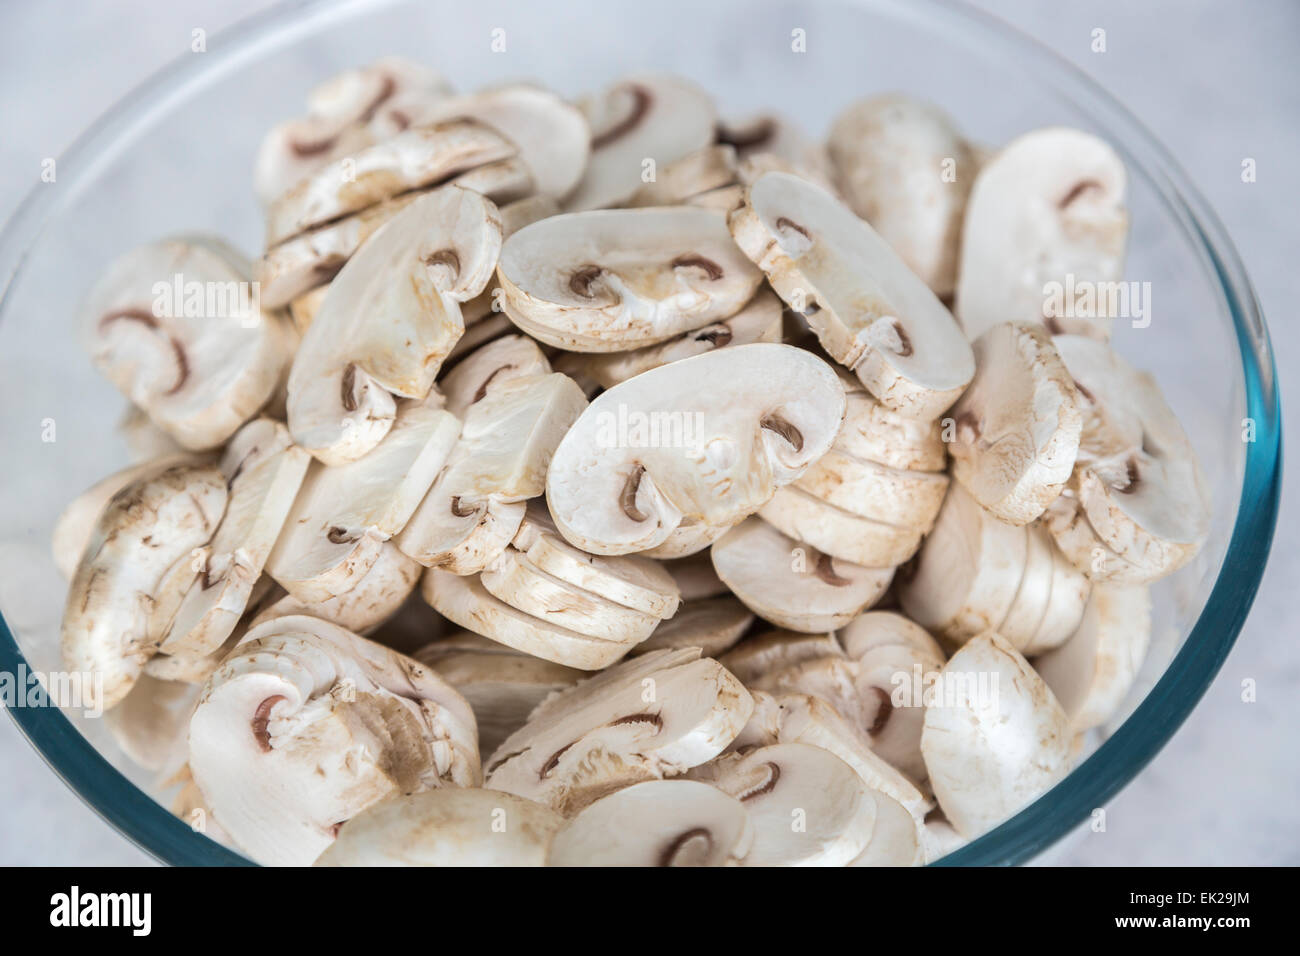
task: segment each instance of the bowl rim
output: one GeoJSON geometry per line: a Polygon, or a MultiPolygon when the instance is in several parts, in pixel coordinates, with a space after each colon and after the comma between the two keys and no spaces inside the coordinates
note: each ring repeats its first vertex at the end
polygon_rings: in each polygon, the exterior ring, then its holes
{"type": "MultiPolygon", "coordinates": [[[[1123,724],[1061,782],[994,829],[935,862],[939,866],[1022,864],[1061,839],[1128,784],[1167,743],[1208,689],[1240,632],[1260,584],[1277,521],[1282,467],[1281,411],[1274,359],[1260,306],[1242,262],[1221,222],[1166,148],[1129,110],[1086,73],[1035,39],[993,15],[953,0],[838,0],[938,30],[973,49],[979,44],[1043,69],[1049,88],[1109,134],[1124,134],[1116,148],[1148,176],[1164,204],[1198,248],[1216,279],[1234,326],[1243,369],[1247,414],[1255,423],[1255,441],[1247,444],[1241,498],[1224,560],[1201,614],[1161,677],[1123,724]]],[[[56,706],[5,707],[44,761],[91,809],[145,852],[171,865],[253,865],[245,857],[197,833],[114,767],[56,706]]],[[[202,58],[183,55],[149,76],[87,128],[55,162],[84,179],[93,177],[95,166],[111,161],[134,127],[239,61],[359,8],[390,5],[393,0],[306,0],[277,6],[236,23],[218,34],[222,42],[202,58]]],[[[77,190],[51,190],[35,185],[0,230],[0,321],[4,318],[10,286],[48,223],[77,190]]],[[[0,613],[0,672],[15,674],[29,665],[0,613]]]]}

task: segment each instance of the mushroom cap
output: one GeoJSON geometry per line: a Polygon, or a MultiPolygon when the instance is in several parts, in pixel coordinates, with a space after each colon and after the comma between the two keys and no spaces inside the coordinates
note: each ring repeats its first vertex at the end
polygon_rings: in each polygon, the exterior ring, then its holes
{"type": "MultiPolygon", "coordinates": [[[[1056,336],[1056,344],[1075,383],[1084,420],[1074,484],[1078,505],[1098,541],[1122,560],[1114,563],[1117,581],[1124,568],[1134,568],[1128,580],[1152,580],[1182,567],[1200,550],[1209,532],[1210,504],[1205,479],[1192,444],[1149,373],[1138,372],[1105,344],[1079,336],[1056,336]]],[[[1068,548],[1067,524],[1053,517],[1047,525],[1075,565],[1095,578],[1110,576],[1110,562],[1095,562],[1090,551],[1068,548]]]]}
{"type": "Polygon", "coordinates": [[[218,239],[199,236],[168,238],[137,247],[112,262],[90,290],[83,311],[90,317],[93,360],[102,373],[159,427],[186,449],[210,449],[223,443],[273,395],[292,352],[291,336],[279,315],[261,311],[244,257],[218,239]]]}
{"type": "Polygon", "coordinates": [[[827,151],[836,181],[849,207],[889,242],[909,268],[939,296],[949,296],[955,288],[961,230],[967,198],[977,170],[974,156],[946,113],[933,104],[893,92],[856,101],[837,116],[828,135],[827,151]],[[951,177],[946,176],[945,163],[951,164],[951,177]]]}
{"type": "Polygon", "coordinates": [[[581,352],[612,352],[654,344],[735,314],[754,296],[762,277],[731,240],[722,214],[694,207],[670,206],[627,210],[599,210],[555,216],[535,222],[512,235],[502,247],[498,271],[506,314],[524,331],[546,344],[581,352]]]}
{"type": "Polygon", "coordinates": [[[515,334],[504,336],[481,346],[464,357],[439,381],[438,386],[445,398],[446,409],[461,419],[465,418],[471,406],[483,399],[492,388],[512,379],[547,374],[552,371],[551,365],[534,340],[522,335],[515,334]]]}
{"type": "Polygon", "coordinates": [[[912,558],[921,544],[923,533],[920,529],[903,527],[846,512],[794,485],[778,488],[771,500],[758,510],[759,517],[791,538],[805,542],[824,554],[864,567],[891,569],[912,558]]]}
{"type": "Polygon", "coordinates": [[[747,518],[715,543],[711,553],[717,575],[754,613],[780,627],[811,633],[829,631],[845,625],[884,593],[892,578],[892,569],[870,569],[835,560],[810,546],[790,538],[759,518],[747,518]]]}
{"type": "Polygon", "coordinates": [[[588,167],[576,190],[568,198],[565,208],[573,212],[621,204],[642,186],[643,161],[651,157],[660,169],[712,143],[716,116],[710,97],[694,84],[677,76],[644,74],[629,77],[578,104],[591,126],[591,152],[588,167]]]}
{"type": "Polygon", "coordinates": [[[1019,652],[996,632],[987,632],[968,642],[950,658],[940,675],[942,698],[926,708],[921,746],[933,791],[949,821],[961,836],[972,839],[1000,823],[1061,780],[1069,772],[1070,721],[1049,688],[1019,652]]]}
{"type": "Polygon", "coordinates": [[[108,710],[128,694],[155,648],[149,639],[149,619],[161,581],[174,566],[192,561],[191,554],[209,541],[227,505],[225,476],[214,466],[175,465],[141,477],[114,495],[99,517],[70,585],[60,633],[64,666],[70,672],[94,675],[87,693],[89,705],[108,710]]]}
{"type": "Polygon", "coordinates": [[[622,663],[543,702],[524,726],[502,743],[488,763],[488,785],[534,799],[568,815],[611,790],[644,780],[678,774],[718,756],[733,740],[751,714],[750,696],[741,684],[719,664],[691,649],[652,652],[622,663]]]}
{"type": "Polygon", "coordinates": [[[976,371],[970,348],[954,319],[921,279],[911,272],[885,240],[826,190],[793,175],[773,171],[760,177],[749,189],[745,203],[728,214],[729,225],[738,245],[766,274],[774,289],[797,311],[803,311],[825,349],[838,362],[853,370],[876,398],[893,409],[920,420],[933,420],[959,396],[976,371]]]}
{"type": "Polygon", "coordinates": [[[974,340],[995,324],[1009,321],[1052,325],[1051,331],[1085,332],[1103,340],[1109,337],[1110,316],[1079,318],[1048,315],[1047,283],[1063,283],[1068,276],[1086,283],[1112,281],[1121,278],[1128,223],[1124,199],[1126,173],[1122,161],[1108,144],[1082,131],[1053,126],[1021,135],[984,163],[972,185],[963,228],[962,251],[955,306],[966,334],[974,340]]]}
{"type": "Polygon", "coordinates": [[[737,598],[725,596],[686,601],[672,618],[659,623],[650,637],[633,648],[630,653],[634,655],[662,649],[698,647],[705,656],[716,657],[731,648],[754,622],[754,616],[737,598]]]}
{"type": "Polygon", "coordinates": [[[1005,323],[991,327],[974,344],[977,366],[975,378],[950,413],[955,425],[955,439],[950,445],[954,476],[983,506],[1001,519],[1021,526],[1037,518],[1060,493],[1072,471],[1079,446],[1082,422],[1077,393],[1064,363],[1043,327],[1005,323]]]}
{"type": "Polygon", "coordinates": [[[749,814],[740,802],[713,786],[689,780],[654,780],[633,785],[594,801],[555,834],[548,861],[548,866],[646,866],[734,866],[745,857],[754,841],[754,829],[749,814]]]}
{"type": "Polygon", "coordinates": [[[1094,587],[1078,628],[1064,644],[1034,659],[1034,668],[1054,694],[1071,721],[1072,732],[1078,733],[1102,725],[1117,712],[1133,684],[1146,656],[1151,634],[1151,604],[1148,589],[1145,585],[1123,586],[1101,582],[1094,587]]]}
{"type": "Polygon", "coordinates": [[[691,153],[665,165],[661,172],[657,171],[656,179],[642,185],[626,202],[629,207],[665,206],[680,204],[699,194],[736,183],[737,159],[734,147],[723,144],[709,146],[691,153]]]}
{"type": "Polygon", "coordinates": [[[445,785],[478,786],[480,773],[473,714],[466,701],[434,673],[414,661],[331,624],[303,615],[275,619],[251,630],[206,684],[190,725],[190,768],[216,819],[242,849],[263,865],[307,865],[332,842],[337,826],[386,797],[445,785]]]}
{"type": "Polygon", "coordinates": [[[349,463],[369,453],[391,428],[396,412],[393,394],[421,400],[428,396],[441,363],[463,331],[458,303],[483,291],[500,250],[501,228],[495,205],[476,193],[453,186],[433,191],[410,204],[374,234],[338,274],[299,346],[288,380],[288,424],[295,441],[328,466],[349,463]]]}
{"type": "Polygon", "coordinates": [[[315,866],[413,866],[432,867],[543,866],[553,835],[564,824],[563,818],[546,807],[514,795],[493,790],[444,788],[388,799],[364,810],[341,826],[337,837],[315,862],[315,866]]]}
{"type": "Polygon", "coordinates": [[[560,442],[548,473],[547,496],[552,518],[567,540],[595,554],[622,554],[656,547],[685,522],[726,528],[752,513],[829,449],[842,420],[845,398],[832,370],[817,357],[790,346],[763,343],[726,348],[653,369],[609,389],[596,398],[560,442]],[[707,403],[700,400],[700,382],[712,383],[707,403]]]}

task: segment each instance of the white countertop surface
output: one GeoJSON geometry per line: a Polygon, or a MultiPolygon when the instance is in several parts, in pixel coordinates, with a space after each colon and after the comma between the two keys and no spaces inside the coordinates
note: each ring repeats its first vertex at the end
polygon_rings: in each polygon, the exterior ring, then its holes
{"type": "MultiPolygon", "coordinates": [[[[1300,155],[1300,72],[1300,5],[1290,0],[1143,0],[1075,0],[1069,4],[1019,0],[980,0],[975,4],[1009,21],[1077,64],[1122,101],[1168,145],[1225,222],[1252,276],[1271,329],[1285,401],[1300,354],[1300,324],[1293,317],[1300,244],[1297,240],[1296,157],[1300,155]],[[1257,158],[1258,182],[1247,186],[1239,180],[1242,156],[1257,158]],[[1107,30],[1107,53],[1090,52],[1091,31],[1098,26],[1107,30]]],[[[1294,601],[1300,550],[1282,529],[1252,615],[1219,676],[1196,711],[1154,762],[1109,805],[1106,833],[1088,833],[1053,855],[1055,862],[1091,865],[1300,864],[1300,752],[1290,735],[1300,722],[1300,619],[1294,601]],[[1257,683],[1257,702],[1243,704],[1239,687],[1248,677],[1257,683]]],[[[42,158],[58,155],[91,121],[160,66],[188,51],[192,29],[202,26],[210,38],[225,26],[272,5],[261,0],[116,0],[113,4],[48,0],[0,6],[0,111],[6,132],[0,143],[0,217],[5,217],[38,179],[42,158]]],[[[0,864],[148,864],[150,859],[79,802],[4,717],[0,723],[0,864]]],[[[1286,479],[1279,529],[1297,527],[1296,471],[1286,479]]],[[[1300,436],[1298,411],[1285,429],[1288,443],[1300,436]]]]}

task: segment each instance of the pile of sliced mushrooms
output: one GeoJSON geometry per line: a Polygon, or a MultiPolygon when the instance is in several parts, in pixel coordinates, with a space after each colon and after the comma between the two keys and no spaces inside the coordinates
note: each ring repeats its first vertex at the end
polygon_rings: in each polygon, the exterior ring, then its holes
{"type": "Polygon", "coordinates": [[[1124,166],[1110,146],[1076,129],[1039,128],[995,150],[967,141],[937,107],[895,94],[854,102],[818,144],[780,117],[721,118],[706,93],[677,76],[637,75],[576,104],[531,84],[458,95],[434,72],[389,58],[335,77],[311,93],[303,115],[273,128],[257,154],[254,186],[266,209],[267,247],[252,264],[216,237],[169,237],[126,253],[95,283],[86,307],[96,365],[131,402],[123,428],[137,461],[74,500],[54,529],[55,555],[71,582],[61,634],[67,668],[96,675],[107,720],[125,755],[156,774],[160,794],[205,834],[266,865],[914,865],[934,860],[993,828],[1060,781],[1128,693],[1148,648],[1151,583],[1189,562],[1207,537],[1209,497],[1191,445],[1153,380],[1109,348],[1110,316],[1081,319],[1044,310],[1045,282],[1120,280],[1127,232],[1124,166]],[[159,315],[153,289],[179,273],[190,283],[257,282],[252,314],[159,315]]]}

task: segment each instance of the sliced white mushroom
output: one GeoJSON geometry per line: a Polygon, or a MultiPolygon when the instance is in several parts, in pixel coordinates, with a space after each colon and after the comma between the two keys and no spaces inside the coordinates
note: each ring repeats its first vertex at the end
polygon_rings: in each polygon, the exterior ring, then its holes
{"type": "Polygon", "coordinates": [[[744,687],[714,660],[699,657],[698,648],[655,652],[623,663],[550,698],[536,710],[526,725],[503,742],[486,766],[488,786],[535,799],[568,816],[607,792],[640,781],[674,775],[714,758],[730,744],[750,716],[751,699],[744,687]]]}
{"type": "Polygon", "coordinates": [[[942,472],[947,466],[947,454],[939,422],[921,422],[898,413],[877,401],[856,379],[841,373],[840,378],[846,393],[847,407],[843,426],[835,442],[836,448],[849,455],[896,469],[926,472],[942,472]]]}
{"type": "Polygon", "coordinates": [[[506,314],[524,331],[546,344],[581,352],[621,351],[657,343],[732,315],[754,296],[762,277],[731,240],[723,216],[711,210],[678,206],[625,210],[601,210],[555,216],[533,223],[511,236],[503,245],[498,273],[506,314]]]}
{"type": "Polygon", "coordinates": [[[203,656],[213,653],[227,640],[247,608],[270,553],[280,535],[310,464],[310,456],[292,443],[285,426],[263,417],[241,428],[227,447],[220,467],[230,487],[227,509],[208,547],[197,577],[186,589],[158,651],[203,656]]]}
{"type": "Polygon", "coordinates": [[[968,642],[950,658],[940,675],[936,699],[926,709],[921,746],[933,791],[948,820],[958,833],[970,840],[999,824],[1060,781],[1069,772],[1070,721],[1051,691],[1020,653],[996,632],[986,632],[968,642]]]}
{"type": "Polygon", "coordinates": [[[111,735],[126,756],[140,766],[157,774],[160,780],[168,778],[188,761],[188,728],[190,716],[199,696],[200,686],[156,679],[147,675],[142,675],[119,705],[105,715],[105,724],[111,735]]]}
{"type": "Polygon", "coordinates": [[[157,591],[165,575],[180,562],[191,561],[191,553],[208,543],[226,509],[227,493],[225,478],[216,467],[176,465],[136,480],[114,495],[100,515],[70,584],[61,630],[63,662],[68,672],[93,675],[87,690],[88,704],[107,710],[127,696],[156,647],[149,639],[149,620],[157,591]]]}
{"type": "Polygon", "coordinates": [[[837,116],[828,135],[827,149],[834,177],[849,207],[887,240],[909,268],[940,297],[950,296],[955,289],[961,231],[966,203],[976,172],[975,158],[948,116],[934,104],[899,94],[886,94],[857,101],[837,116]]]}
{"type": "Polygon", "coordinates": [[[843,626],[882,596],[893,576],[892,569],[873,569],[835,561],[832,557],[787,536],[759,518],[749,518],[713,544],[711,555],[719,578],[756,614],[781,628],[812,633],[833,630],[843,626]]]}
{"type": "Polygon", "coordinates": [[[884,239],[827,191],[795,176],[775,171],[761,176],[749,189],[745,203],[728,214],[729,225],[738,245],[767,275],[772,286],[791,307],[804,314],[828,353],[838,362],[853,370],[872,394],[889,407],[919,420],[933,420],[957,399],[976,371],[971,350],[956,322],[923,281],[913,274],[884,239]]]}
{"type": "Polygon", "coordinates": [[[1054,127],[1031,131],[1012,141],[983,165],[971,189],[964,226],[956,309],[968,336],[974,340],[994,324],[1009,321],[1046,324],[1052,332],[1079,332],[1105,340],[1114,317],[1104,307],[1091,315],[1077,315],[1082,301],[1065,301],[1067,292],[1121,279],[1128,223],[1124,199],[1126,175],[1122,161],[1109,145],[1084,131],[1054,127]],[[1052,283],[1060,287],[1060,303],[1053,302],[1052,283]]]}
{"type": "Polygon", "coordinates": [[[1122,586],[1102,582],[1095,585],[1078,630],[1062,645],[1034,659],[1034,668],[1050,688],[1071,721],[1072,730],[1077,733],[1102,725],[1116,713],[1129,691],[1145,658],[1151,635],[1151,603],[1146,585],[1122,586]]]}
{"type": "Polygon", "coordinates": [[[313,462],[266,567],[267,573],[302,602],[324,601],[350,591],[377,561],[384,543],[403,529],[450,455],[461,426],[452,414],[420,402],[408,401],[398,411],[393,429],[367,457],[353,463],[329,467],[313,462]]]}
{"type": "Polygon", "coordinates": [[[190,725],[190,768],[216,820],[254,861],[270,865],[307,865],[332,842],[340,825],[383,798],[444,786],[476,786],[481,780],[473,714],[463,698],[431,671],[416,662],[329,623],[305,616],[278,618],[253,629],[207,683],[190,725]]]}
{"type": "Polygon", "coordinates": [[[280,314],[261,311],[244,257],[219,240],[204,237],[169,238],[135,248],[113,262],[94,285],[83,309],[90,316],[93,358],[100,371],[159,427],[186,449],[206,449],[220,445],[273,396],[292,352],[292,336],[280,314]]]}
{"type": "Polygon", "coordinates": [[[315,227],[349,215],[410,190],[430,186],[480,166],[513,157],[517,147],[488,126],[467,118],[408,129],[385,141],[367,147],[354,154],[333,161],[302,180],[271,203],[267,213],[267,246],[274,246],[315,227]]]}
{"type": "Polygon", "coordinates": [[[1105,345],[1079,336],[1059,336],[1055,339],[1076,386],[1085,422],[1070,496],[1050,513],[1047,525],[1066,556],[1093,579],[1136,584],[1162,577],[1182,567],[1198,553],[1208,534],[1210,504],[1205,479],[1190,441],[1150,374],[1137,371],[1105,345]]]}
{"type": "Polygon", "coordinates": [[[544,867],[554,833],[564,824],[563,818],[544,806],[511,794],[491,790],[443,788],[385,800],[359,813],[340,828],[336,839],[315,862],[315,866],[504,867],[544,867]]]}
{"type": "Polygon", "coordinates": [[[439,381],[438,386],[445,398],[447,410],[464,419],[471,406],[483,399],[492,388],[516,378],[545,375],[552,371],[551,365],[535,342],[526,336],[515,334],[502,337],[476,349],[459,362],[439,381]]]}
{"type": "Polygon", "coordinates": [[[744,806],[733,797],[708,784],[687,780],[657,780],[639,783],[596,800],[566,824],[554,837],[547,865],[559,867],[689,867],[734,866],[746,858],[754,841],[754,827],[744,806]]]}
{"type": "Polygon", "coordinates": [[[867,568],[892,569],[912,557],[921,544],[923,533],[920,529],[903,527],[853,514],[828,503],[796,486],[778,488],[769,502],[758,511],[759,517],[791,538],[805,542],[824,554],[867,568]]]}
{"type": "Polygon", "coordinates": [[[735,648],[720,657],[718,661],[748,686],[757,682],[770,673],[804,661],[843,656],[843,651],[834,634],[827,633],[815,635],[786,630],[773,630],[748,638],[735,648]]]}
{"type": "Polygon", "coordinates": [[[558,443],[587,406],[585,396],[572,380],[560,373],[511,378],[495,384],[466,409],[460,438],[452,452],[447,469],[438,477],[396,543],[404,552],[426,566],[467,574],[481,572],[499,557],[517,531],[524,512],[524,502],[543,493],[548,468],[558,443]]]}
{"type": "Polygon", "coordinates": [[[667,648],[699,647],[705,656],[717,657],[736,644],[754,621],[754,616],[737,598],[727,597],[686,601],[672,618],[659,623],[650,637],[631,650],[634,655],[667,648]]]}
{"type": "Polygon", "coordinates": [[[876,805],[860,776],[838,756],[818,747],[797,742],[760,747],[742,754],[726,754],[710,764],[692,771],[692,777],[709,783],[738,800],[748,812],[754,829],[754,843],[742,863],[747,866],[844,866],[855,859],[870,845],[876,821],[876,805]]]}
{"type": "Polygon", "coordinates": [[[593,554],[620,554],[656,547],[686,521],[724,529],[752,513],[829,449],[843,417],[845,397],[831,368],[815,356],[790,346],[761,343],[722,349],[645,372],[600,394],[559,443],[548,474],[547,495],[552,517],[566,538],[593,554]],[[711,384],[706,399],[699,390],[703,381],[711,384]]]}
{"type": "Polygon", "coordinates": [[[861,517],[926,533],[931,528],[944,498],[948,484],[948,476],[941,472],[927,472],[897,469],[860,458],[837,448],[833,448],[813,465],[794,483],[796,487],[835,507],[861,517]]]}
{"type": "Polygon", "coordinates": [[[412,203],[371,237],[337,276],[297,351],[288,381],[288,424],[295,441],[328,466],[355,461],[374,449],[392,426],[396,411],[394,395],[423,400],[429,394],[440,365],[463,330],[458,303],[481,292],[495,264],[501,241],[500,222],[495,206],[478,194],[455,186],[435,190],[412,203]]]}
{"type": "Polygon", "coordinates": [[[987,330],[974,344],[977,368],[975,379],[951,411],[955,434],[950,446],[954,477],[987,509],[1001,519],[1021,526],[1037,518],[1060,493],[1072,471],[1079,446],[1083,420],[1069,372],[1044,328],[1003,322],[987,330]]]}
{"type": "Polygon", "coordinates": [[[867,794],[875,806],[875,819],[870,842],[864,850],[847,865],[855,867],[901,867],[920,866],[927,862],[922,834],[924,826],[918,827],[914,818],[897,800],[877,790],[866,790],[867,794]]]}
{"type": "Polygon", "coordinates": [[[711,524],[688,518],[683,520],[664,540],[654,547],[645,549],[641,554],[646,557],[664,560],[673,560],[698,554],[704,551],[730,530],[733,524],[711,524]]]}
{"type": "Polygon", "coordinates": [[[728,145],[713,145],[692,153],[664,166],[657,174],[654,180],[641,186],[626,202],[629,207],[667,206],[680,204],[701,193],[733,184],[737,177],[735,149],[728,145]]]}
{"type": "Polygon", "coordinates": [[[667,75],[640,75],[629,77],[606,90],[579,103],[591,129],[591,157],[585,174],[565,205],[568,210],[577,211],[617,205],[631,196],[643,183],[646,159],[653,160],[658,170],[712,143],[717,114],[708,95],[687,80],[667,75]]]}
{"type": "Polygon", "coordinates": [[[1090,588],[1089,580],[1065,558],[1040,522],[1027,526],[1026,563],[1016,595],[1009,610],[997,630],[1023,654],[1032,656],[1060,645],[1076,631],[1082,617],[1090,588]]]}

